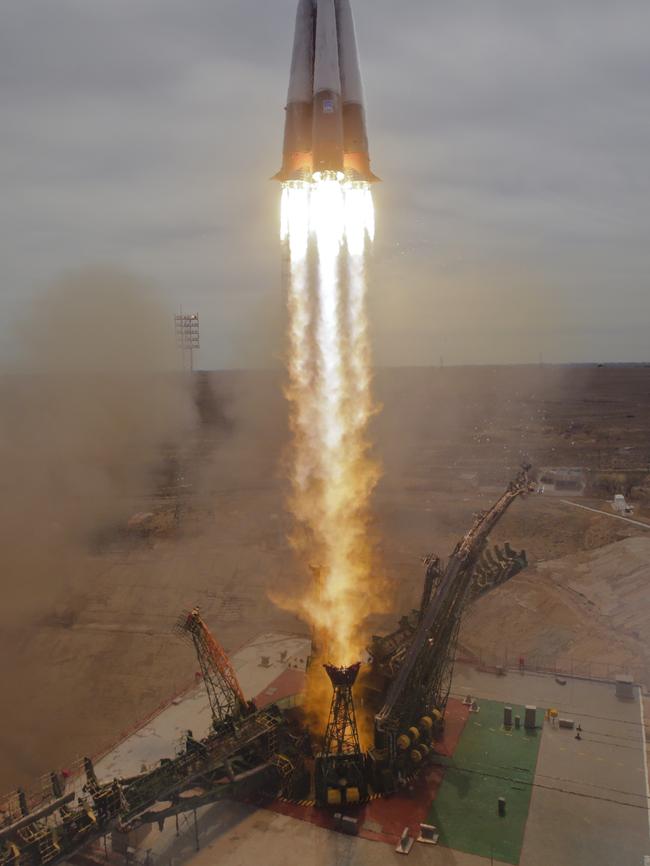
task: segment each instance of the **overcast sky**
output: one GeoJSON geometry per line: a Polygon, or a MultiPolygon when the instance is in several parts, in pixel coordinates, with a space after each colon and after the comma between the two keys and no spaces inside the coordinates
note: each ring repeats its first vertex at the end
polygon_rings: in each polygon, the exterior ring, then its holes
{"type": "MultiPolygon", "coordinates": [[[[371,293],[372,340],[378,364],[466,363],[548,361],[647,360],[650,353],[650,4],[645,0],[484,0],[445,2],[426,0],[353,0],[365,82],[373,169],[384,179],[377,189],[378,232],[373,259],[371,293]]],[[[264,366],[282,357],[278,187],[268,180],[279,167],[295,0],[5,0],[0,6],[1,181],[0,212],[0,355],[8,357],[15,347],[15,325],[36,298],[67,270],[94,262],[125,267],[153,281],[170,314],[180,304],[201,314],[203,367],[264,366]]]]}

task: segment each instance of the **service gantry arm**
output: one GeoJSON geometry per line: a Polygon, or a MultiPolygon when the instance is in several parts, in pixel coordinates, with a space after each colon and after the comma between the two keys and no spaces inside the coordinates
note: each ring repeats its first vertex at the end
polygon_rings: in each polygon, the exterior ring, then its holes
{"type": "Polygon", "coordinates": [[[192,611],[181,616],[177,624],[178,631],[191,639],[196,652],[207,693],[213,718],[213,724],[216,729],[224,723],[238,720],[247,711],[247,704],[231,663],[223,648],[210,632],[200,615],[199,608],[195,607],[192,611]]]}
{"type": "Polygon", "coordinates": [[[485,548],[490,533],[515,499],[529,491],[528,466],[524,466],[521,472],[495,504],[488,510],[477,515],[474,524],[458,544],[449,559],[443,574],[436,584],[401,664],[389,687],[384,704],[374,721],[378,740],[390,739],[401,728],[416,723],[418,718],[430,714],[434,709],[443,710],[449,693],[454,655],[462,613],[468,599],[475,569],[485,548]]]}

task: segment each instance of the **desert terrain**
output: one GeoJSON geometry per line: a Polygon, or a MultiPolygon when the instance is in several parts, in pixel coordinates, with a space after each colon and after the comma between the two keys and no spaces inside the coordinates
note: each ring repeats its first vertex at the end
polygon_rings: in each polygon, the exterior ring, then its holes
{"type": "MultiPolygon", "coordinates": [[[[60,492],[67,480],[56,460],[29,467],[16,471],[16,449],[0,449],[6,539],[3,543],[0,688],[2,693],[0,785],[7,790],[26,784],[50,769],[67,767],[84,754],[96,755],[193,680],[197,666],[190,649],[172,633],[179,613],[197,603],[224,646],[230,651],[263,630],[307,632],[307,626],[270,596],[298,594],[308,578],[286,540],[292,521],[286,509],[287,416],[280,373],[235,371],[195,374],[179,383],[190,411],[180,437],[164,442],[138,437],[138,450],[123,448],[112,460],[109,474],[133,477],[133,466],[146,458],[147,468],[133,485],[119,485],[110,510],[99,509],[82,522],[69,506],[79,491],[65,489],[66,509],[57,517],[60,492]],[[21,505],[20,522],[11,523],[22,477],[42,496],[45,489],[50,507],[37,513],[21,505]],[[80,531],[65,533],[72,513],[80,531]]],[[[378,409],[371,432],[375,455],[384,470],[373,500],[373,527],[387,584],[386,613],[367,625],[369,633],[389,627],[421,596],[422,558],[430,552],[445,557],[471,523],[473,514],[494,500],[525,459],[537,467],[578,467],[584,472],[585,490],[531,496],[512,507],[492,540],[527,550],[529,568],[473,605],[464,619],[460,649],[493,665],[524,656],[527,661],[606,677],[627,669],[648,686],[650,682],[650,605],[645,588],[650,577],[650,530],[614,517],[609,503],[615,492],[623,492],[634,507],[633,519],[650,526],[650,366],[572,366],[389,369],[376,371],[374,388],[378,409]],[[571,506],[572,501],[595,507],[601,514],[571,506]]],[[[7,378],[0,386],[4,406],[18,412],[48,398],[37,381],[7,378]]],[[[86,453],[77,471],[85,479],[104,456],[99,446],[86,453]]]]}

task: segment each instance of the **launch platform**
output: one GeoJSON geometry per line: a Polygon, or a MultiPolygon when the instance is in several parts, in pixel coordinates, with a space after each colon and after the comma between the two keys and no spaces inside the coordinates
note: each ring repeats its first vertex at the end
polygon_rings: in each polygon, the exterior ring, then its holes
{"type": "MultiPolygon", "coordinates": [[[[645,735],[640,689],[634,686],[632,699],[617,698],[615,683],[510,670],[501,676],[456,663],[445,737],[440,749],[440,759],[408,789],[387,799],[371,801],[354,812],[358,825],[357,836],[335,830],[334,819],[308,803],[223,801],[179,817],[178,829],[173,820],[129,839],[129,863],[145,866],[202,866],[216,862],[228,866],[256,862],[285,866],[289,851],[293,861],[326,866],[343,861],[362,865],[395,863],[395,845],[404,827],[417,838],[421,823],[435,824],[441,837],[437,846],[414,844],[408,856],[413,864],[476,866],[493,864],[573,866],[587,862],[595,866],[638,866],[650,852],[645,735]],[[580,739],[576,739],[577,728],[562,728],[543,717],[550,707],[581,726],[580,739]],[[521,730],[504,730],[503,710],[506,705],[522,718],[521,730]],[[524,730],[523,716],[525,705],[536,706],[536,730],[524,730]],[[498,797],[506,798],[506,816],[498,816],[498,797]],[[472,711],[466,696],[470,695],[478,710],[472,711]]],[[[263,694],[287,705],[300,700],[300,684],[310,647],[306,638],[272,634],[262,635],[231,656],[246,697],[263,694]]],[[[188,720],[196,726],[196,735],[209,726],[210,711],[202,684],[163,710],[96,764],[102,775],[127,774],[169,752],[188,720]]],[[[84,862],[105,857],[101,843],[81,856],[84,862]]],[[[109,851],[109,861],[120,866],[125,855],[109,851]]]]}

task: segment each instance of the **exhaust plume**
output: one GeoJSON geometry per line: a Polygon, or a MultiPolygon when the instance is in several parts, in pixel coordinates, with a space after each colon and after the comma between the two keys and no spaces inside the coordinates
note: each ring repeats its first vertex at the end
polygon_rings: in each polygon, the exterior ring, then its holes
{"type": "MultiPolygon", "coordinates": [[[[303,562],[312,569],[314,580],[303,598],[281,601],[299,612],[313,627],[317,660],[346,667],[363,657],[366,638],[363,625],[368,616],[381,610],[383,595],[375,573],[375,553],[369,532],[369,499],[379,477],[379,465],[372,459],[366,427],[374,410],[370,389],[370,354],[367,335],[365,254],[374,233],[374,210],[368,183],[343,181],[335,175],[327,174],[310,182],[294,181],[283,185],[281,235],[287,247],[289,324],[288,381],[292,437],[290,474],[292,486],[290,506],[296,521],[292,541],[303,562]]],[[[330,697],[322,682],[313,684],[310,692],[320,718],[330,697]]],[[[319,679],[327,682],[318,663],[311,667],[319,679]]]]}

